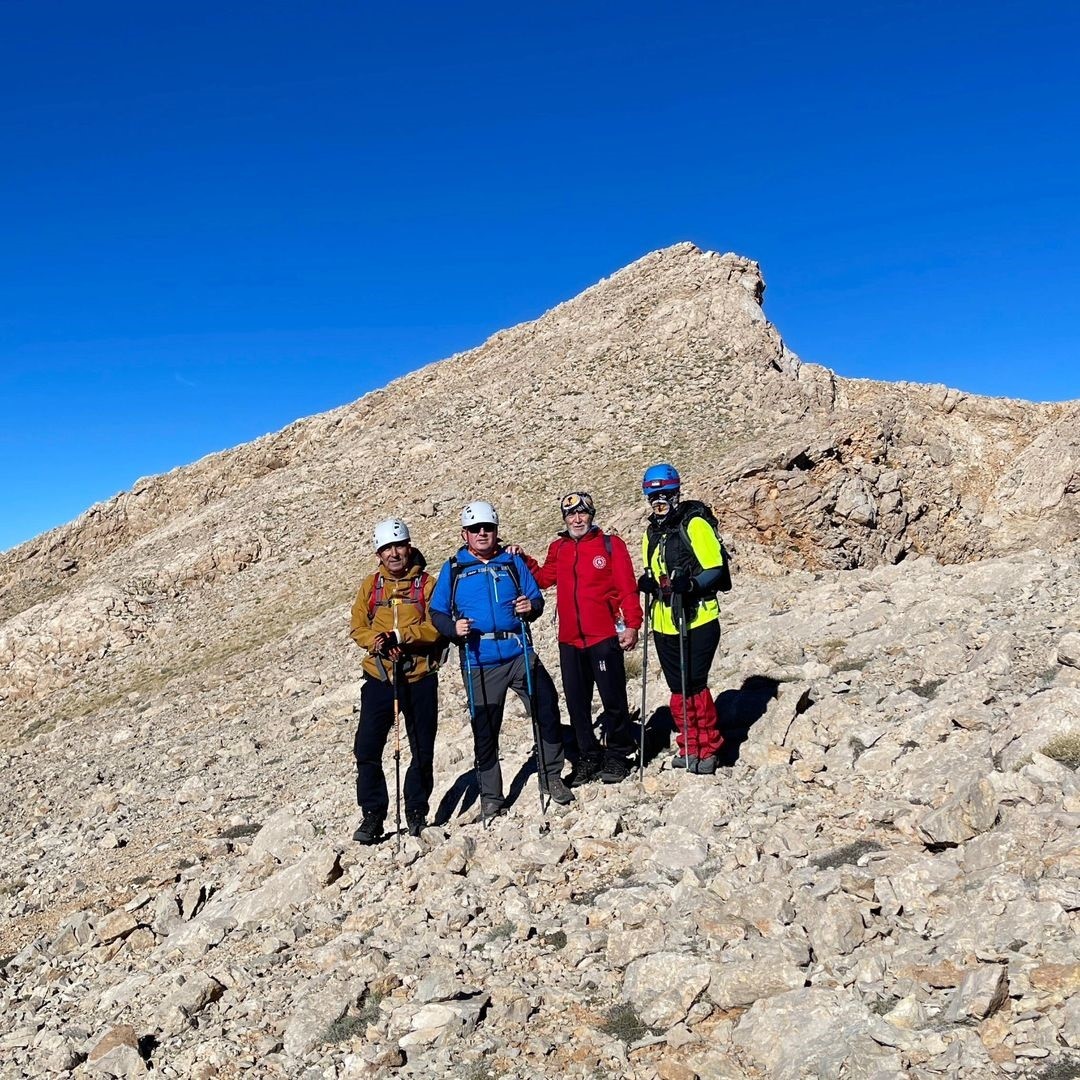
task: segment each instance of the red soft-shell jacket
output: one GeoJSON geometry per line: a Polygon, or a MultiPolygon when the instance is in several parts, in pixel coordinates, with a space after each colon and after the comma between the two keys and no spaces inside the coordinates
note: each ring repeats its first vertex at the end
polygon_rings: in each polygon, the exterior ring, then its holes
{"type": "Polygon", "coordinates": [[[629,628],[639,629],[644,619],[638,595],[636,575],[626,546],[622,539],[615,535],[606,536],[599,528],[594,527],[578,541],[563,532],[551,543],[542,568],[531,558],[527,562],[541,589],[557,586],[558,641],[581,649],[616,635],[615,622],[620,614],[629,628]]]}

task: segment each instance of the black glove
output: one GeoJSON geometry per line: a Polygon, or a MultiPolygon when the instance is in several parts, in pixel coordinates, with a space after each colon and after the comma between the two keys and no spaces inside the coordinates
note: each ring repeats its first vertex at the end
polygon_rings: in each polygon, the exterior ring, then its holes
{"type": "Polygon", "coordinates": [[[644,573],[638,578],[637,585],[638,591],[653,596],[658,596],[660,591],[659,586],[654,577],[648,573],[644,573]]]}
{"type": "Polygon", "coordinates": [[[394,631],[386,633],[381,647],[378,651],[377,655],[383,658],[389,658],[390,651],[398,645],[397,635],[394,631]]]}
{"type": "Polygon", "coordinates": [[[670,584],[671,592],[675,595],[688,596],[694,591],[694,580],[691,575],[683,571],[678,571],[671,577],[670,584]]]}

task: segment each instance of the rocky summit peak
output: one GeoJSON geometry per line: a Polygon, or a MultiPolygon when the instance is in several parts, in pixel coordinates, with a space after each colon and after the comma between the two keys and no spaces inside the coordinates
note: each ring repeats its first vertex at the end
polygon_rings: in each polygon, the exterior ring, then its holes
{"type": "MultiPolygon", "coordinates": [[[[543,315],[339,408],[137,485],[0,558],[0,763],[4,767],[0,987],[9,1032],[0,1039],[9,1075],[372,1077],[708,1077],[1073,1075],[1080,1050],[1076,867],[1080,858],[1080,406],[983,398],[936,386],[845,379],[793,355],[763,312],[764,280],[755,261],[680,244],[647,255],[543,315]],[[659,459],[678,464],[686,493],[713,505],[735,562],[735,589],[722,597],[722,643],[710,679],[726,744],[716,776],[680,774],[663,748],[667,692],[651,655],[646,686],[633,662],[627,688],[651,720],[645,779],[584,786],[571,807],[539,814],[524,711],[510,712],[502,738],[511,811],[485,827],[465,796],[473,763],[465,696],[453,662],[441,674],[435,825],[401,843],[362,848],[348,840],[356,823],[351,751],[362,654],[347,637],[350,602],[372,564],[371,526],[391,514],[405,518],[434,571],[458,544],[460,506],[481,497],[499,506],[505,536],[540,556],[559,527],[558,496],[583,486],[635,552],[643,523],[641,472],[659,459]]],[[[535,629],[539,655],[557,669],[556,628],[545,618],[535,629]]]]}

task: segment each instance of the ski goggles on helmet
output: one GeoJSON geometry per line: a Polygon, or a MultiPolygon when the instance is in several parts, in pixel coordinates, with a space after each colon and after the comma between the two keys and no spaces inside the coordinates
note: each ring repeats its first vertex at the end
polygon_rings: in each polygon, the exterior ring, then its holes
{"type": "Polygon", "coordinates": [[[593,500],[589,492],[570,492],[561,499],[561,513],[564,518],[574,512],[584,512],[590,516],[595,515],[595,508],[593,500]]]}

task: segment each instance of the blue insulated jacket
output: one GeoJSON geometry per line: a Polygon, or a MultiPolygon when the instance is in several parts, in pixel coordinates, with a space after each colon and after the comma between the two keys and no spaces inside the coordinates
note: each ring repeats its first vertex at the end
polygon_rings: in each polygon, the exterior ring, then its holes
{"type": "Polygon", "coordinates": [[[532,621],[543,612],[544,600],[533,576],[522,559],[501,550],[486,563],[473,556],[465,546],[456,553],[457,569],[452,569],[450,559],[443,566],[430,601],[433,622],[443,634],[469,650],[469,663],[480,666],[493,666],[507,662],[521,655],[522,650],[520,617],[512,609],[518,594],[529,597],[534,606],[526,621],[532,621]],[[466,644],[455,634],[454,623],[461,617],[470,618],[474,623],[466,644]],[[520,594],[510,569],[511,563],[520,583],[520,594]]]}

